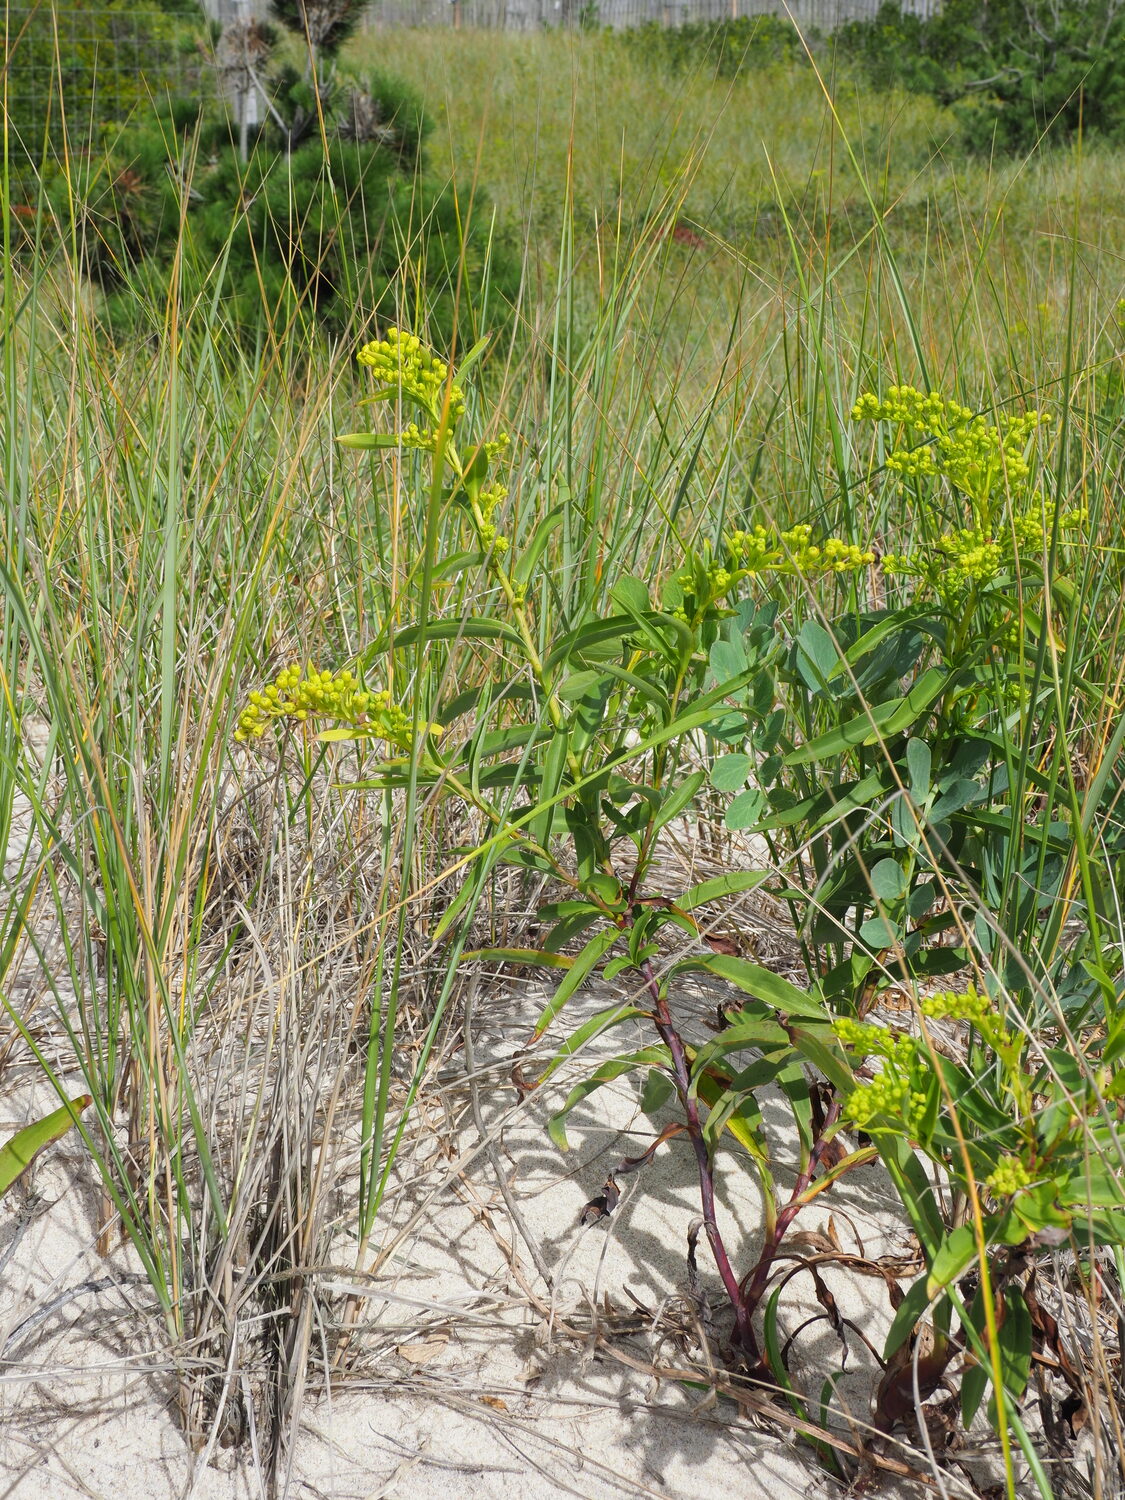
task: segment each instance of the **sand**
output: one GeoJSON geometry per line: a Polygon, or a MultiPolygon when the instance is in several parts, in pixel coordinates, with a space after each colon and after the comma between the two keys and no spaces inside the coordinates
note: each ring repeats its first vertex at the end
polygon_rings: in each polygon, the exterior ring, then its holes
{"type": "MultiPolygon", "coordinates": [[[[621,1179],[623,1198],[610,1219],[583,1227],[581,1213],[620,1158],[645,1150],[666,1118],[641,1113],[636,1082],[626,1077],[600,1090],[574,1112],[565,1156],[546,1138],[545,1122],[586,1060],[569,1065],[556,1083],[521,1100],[509,1079],[512,1057],[543,1003],[544,988],[508,974],[483,989],[474,1006],[476,1100],[490,1150],[482,1149],[461,1053],[450,1053],[428,1142],[404,1156],[376,1246],[389,1253],[375,1282],[358,1279],[343,1229],[314,1275],[319,1322],[311,1329],[308,1389],[283,1447],[277,1494],[347,1500],[541,1496],[776,1499],[841,1493],[783,1423],[746,1412],[707,1388],[647,1374],[645,1366],[683,1368],[702,1340],[714,1348],[722,1339],[723,1292],[703,1243],[694,1280],[688,1275],[687,1237],[699,1214],[698,1186],[684,1139],[668,1142],[646,1169],[621,1179]],[[360,1322],[344,1369],[331,1366],[332,1325],[350,1291],[360,1294],[360,1322]]],[[[0,1496],[55,1500],[74,1495],[116,1500],[265,1497],[268,1436],[253,1423],[253,1359],[233,1361],[219,1399],[221,1414],[201,1449],[189,1446],[178,1419],[176,1371],[151,1289],[127,1246],[98,1255],[98,1183],[82,1141],[73,1134],[42,1155],[0,1205],[0,1496]]],[[[826,1375],[839,1373],[836,1402],[864,1424],[880,1369],[864,1338],[879,1349],[892,1313],[883,1281],[831,1266],[822,1273],[850,1330],[846,1356],[806,1273],[790,1281],[781,1310],[782,1333],[801,1330],[792,1350],[793,1377],[817,1390],[826,1375]]],[[[866,1256],[910,1254],[909,1238],[879,1173],[867,1168],[839,1183],[828,1207],[811,1206],[797,1226],[866,1256]]],[[[734,1150],[721,1156],[717,1180],[721,1219],[736,1265],[750,1266],[760,1240],[761,1200],[747,1158],[734,1150]]],[[[57,1103],[32,1063],[8,1066],[0,1128],[5,1136],[57,1103]]],[[[36,982],[50,1011],[38,959],[25,951],[7,977],[25,1006],[36,982]]],[[[792,1154],[792,1130],[780,1099],[765,1100],[782,1161],[792,1154]]],[[[31,844],[27,810],[18,808],[7,866],[9,876],[31,844]]],[[[701,989],[678,1000],[689,1028],[714,1007],[715,995],[701,989]]],[[[575,997],[568,1025],[608,1003],[612,993],[594,986],[575,997]]],[[[595,1055],[637,1044],[625,1028],[598,1042],[595,1055]]],[[[918,1486],[891,1481],[882,1494],[918,1494],[918,1486]]],[[[248,1350],[258,1330],[248,1325],[239,1335],[248,1350]]],[[[968,1493],[951,1477],[948,1493],[968,1493]]]]}

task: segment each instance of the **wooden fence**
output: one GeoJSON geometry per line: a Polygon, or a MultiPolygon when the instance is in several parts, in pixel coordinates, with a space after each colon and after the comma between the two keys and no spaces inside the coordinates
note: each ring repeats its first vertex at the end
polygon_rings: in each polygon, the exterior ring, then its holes
{"type": "MultiPolygon", "coordinates": [[[[653,23],[672,28],[692,22],[730,19],[765,14],[791,17],[799,27],[830,31],[844,21],[874,17],[882,0],[787,0],[708,0],[379,0],[365,14],[367,27],[459,27],[529,31],[552,27],[602,26],[620,29],[653,23]]],[[[941,0],[906,0],[902,8],[925,16],[936,9],[941,0]]]]}

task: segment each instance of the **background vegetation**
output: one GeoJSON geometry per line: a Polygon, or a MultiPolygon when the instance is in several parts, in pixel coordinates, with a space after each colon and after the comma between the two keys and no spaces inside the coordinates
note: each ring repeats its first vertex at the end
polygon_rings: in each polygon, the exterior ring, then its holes
{"type": "MultiPolygon", "coordinates": [[[[431,1083],[460,1000],[466,945],[526,945],[526,887],[471,853],[488,840],[481,805],[451,806],[418,774],[371,791],[370,748],[324,745],[303,731],[250,752],[234,738],[245,695],[294,660],[367,671],[422,720],[450,718],[450,690],[490,692],[497,632],[410,637],[388,658],[389,637],[424,619],[504,621],[496,587],[425,468],[393,443],[367,460],[340,453],[335,435],[362,426],[354,349],[392,317],[463,357],[484,329],[497,335],[465,386],[475,439],[514,438],[496,517],[517,553],[537,547],[550,581],[535,598],[535,640],[543,645],[621,606],[612,591],[627,576],[658,589],[726,530],[803,524],[880,555],[928,546],[952,524],[884,468],[895,439],[850,420],[860,395],[909,383],[994,417],[1039,407],[1055,419],[1036,461],[1036,493],[1083,517],[1080,547],[1051,533],[1013,580],[980,654],[952,665],[976,675],[980,723],[1009,780],[988,783],[1005,842],[943,871],[971,959],[1009,1029],[970,1037],[962,1104],[985,1138],[1001,1129],[970,1087],[988,1079],[997,1111],[1029,1076],[1021,1128],[1052,1089],[1083,1102],[1075,1148],[1101,1184],[1120,1149],[1112,1087],[1121,987],[1120,832],[1121,445],[1125,407],[1121,209],[1125,167],[1109,128],[999,159],[964,154],[958,100],[894,75],[870,87],[867,56],[813,67],[770,29],[752,69],[660,53],[634,39],[598,35],[357,34],[340,60],[402,80],[429,125],[427,180],[396,166],[408,273],[391,277],[359,177],[322,134],[271,171],[237,169],[237,147],[195,130],[182,172],[150,184],[160,270],[121,249],[121,213],[98,215],[96,189],[120,195],[122,166],[94,153],[30,202],[5,183],[0,830],[29,805],[34,829],[5,868],[0,937],[7,1070],[47,1070],[62,1095],[91,1097],[80,1125],[102,1184],[104,1235],[123,1232],[149,1279],[169,1343],[194,1353],[181,1393],[185,1427],[202,1439],[241,1398],[225,1378],[239,1329],[270,1323],[243,1351],[278,1465],[303,1394],[313,1320],[333,1330],[332,1360],[364,1357],[351,1306],[321,1289],[309,1269],[342,1262],[375,1274],[394,1239],[394,1175],[422,1143],[410,1113],[431,1083]],[[317,268],[339,254],[327,321],[314,276],[274,275],[272,249],[293,242],[297,222],[317,268]],[[292,209],[310,149],[350,206],[331,215],[328,191],[292,209]],[[497,235],[516,244],[520,275],[492,274],[497,235]],[[106,297],[133,302],[133,328],[106,316],[106,297]],[[435,243],[445,300],[423,271],[435,243]],[[1045,697],[1004,696],[1010,680],[1045,697]]],[[[1027,1268],[978,1213],[969,1250],[930,1295],[964,1296],[980,1369],[996,1347],[994,1314],[1019,1334],[989,1378],[1012,1399],[980,1439],[1003,1457],[1007,1491],[1089,1492],[1059,1424],[1023,1442],[1017,1422],[1033,1336],[1023,1315],[1027,1268]],[[977,1295],[994,1267],[1001,1302],[977,1295]]],[[[1117,1352],[1102,1341],[1103,1307],[1121,1308],[1122,1243],[1045,1219],[1028,1251],[1084,1336],[1067,1347],[1103,1493],[1120,1493],[1117,1352]]],[[[857,616],[889,604],[790,576],[770,598],[792,749],[830,730],[847,704],[828,684],[857,616]]],[[[814,849],[779,849],[815,989],[825,966],[805,910],[906,924],[913,884],[871,886],[881,847],[830,892],[814,849]]],[[[692,805],[696,828],[718,841],[731,786],[719,776],[692,805]]],[[[958,755],[952,719],[921,720],[937,778],[958,755]]],[[[941,1169],[956,1171],[957,1108],[928,1137],[941,1169]]],[[[897,743],[862,767],[928,781],[897,743]]],[[[1011,532],[1018,512],[1002,475],[990,500],[995,534],[1011,532]]],[[[910,686],[918,653],[851,706],[910,686]]],[[[462,698],[466,743],[493,722],[462,698]]],[[[863,924],[830,941],[884,951],[863,924]]],[[[691,741],[699,771],[733,747],[691,741]]],[[[789,1394],[820,1420],[820,1393],[789,1394]]]]}

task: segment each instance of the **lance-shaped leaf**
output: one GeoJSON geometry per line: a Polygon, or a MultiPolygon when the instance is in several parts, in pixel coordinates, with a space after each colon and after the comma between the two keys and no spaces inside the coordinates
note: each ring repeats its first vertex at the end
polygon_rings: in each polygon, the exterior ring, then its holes
{"type": "Polygon", "coordinates": [[[573,961],[569,971],[541,1014],[534,1033],[533,1040],[540,1037],[569,999],[590,975],[598,963],[621,936],[615,927],[595,934],[573,961]]]}
{"type": "Polygon", "coordinates": [[[870,746],[904,731],[920,718],[950,683],[952,675],[937,668],[930,668],[918,680],[906,695],[873,706],[864,713],[814,739],[785,757],[786,765],[801,765],[835,757],[856,746],[870,746]]]}
{"type": "Polygon", "coordinates": [[[620,1004],[602,1010],[582,1024],[573,1034],[564,1041],[539,1078],[539,1084],[546,1082],[560,1066],[593,1039],[606,1031],[631,1019],[648,1016],[649,1012],[635,1006],[620,1004]]]}
{"type": "Polygon", "coordinates": [[[60,1138],[76,1124],[79,1116],[92,1102],[91,1096],[82,1094],[42,1119],[26,1126],[14,1134],[0,1150],[0,1195],[4,1194],[44,1148],[60,1138]]]}
{"type": "Polygon", "coordinates": [[[476,960],[518,965],[545,967],[559,969],[569,969],[574,961],[571,957],[539,949],[493,947],[469,951],[462,954],[462,960],[467,961],[476,960]]]}
{"type": "Polygon", "coordinates": [[[679,962],[669,971],[670,975],[685,972],[703,970],[729,982],[744,992],[773,1006],[781,1013],[807,1019],[826,1021],[830,1018],[823,1004],[815,995],[800,989],[772,971],[743,959],[726,955],[699,955],[679,962]]]}
{"type": "Polygon", "coordinates": [[[668,1050],[661,1046],[653,1046],[634,1053],[613,1058],[602,1064],[588,1077],[580,1081],[571,1091],[562,1107],[548,1123],[548,1133],[556,1145],[563,1150],[569,1149],[565,1126],[569,1113],[583,1099],[603,1085],[639,1068],[667,1068],[671,1062],[668,1050]]]}
{"type": "Polygon", "coordinates": [[[772,877],[770,871],[757,870],[753,871],[737,871],[711,878],[690,888],[676,900],[675,905],[682,911],[693,911],[703,905],[730,895],[743,893],[756,889],[772,877]]]}

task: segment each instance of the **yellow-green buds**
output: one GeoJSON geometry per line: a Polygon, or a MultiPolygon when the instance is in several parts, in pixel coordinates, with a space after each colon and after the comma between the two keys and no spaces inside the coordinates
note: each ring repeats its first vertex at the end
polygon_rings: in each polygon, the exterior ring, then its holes
{"type": "Polygon", "coordinates": [[[910,386],[891,386],[882,400],[870,392],[860,397],[851,412],[854,421],[878,421],[898,426],[902,440],[885,458],[886,468],[909,478],[941,475],[975,502],[981,522],[986,518],[993,489],[1000,487],[1013,497],[1027,494],[1031,472],[1029,450],[1036,430],[1048,422],[1049,415],[1034,410],[1017,416],[1002,415],[995,424],[935,391],[926,394],[910,386]]]}
{"type": "Polygon", "coordinates": [[[1016,1156],[1006,1155],[1000,1159],[995,1169],[986,1179],[986,1185],[996,1198],[1013,1196],[1031,1184],[1033,1180],[1032,1174],[1022,1160],[1016,1156]]]}
{"type": "Polygon", "coordinates": [[[383,339],[372,341],[362,347],[357,354],[358,362],[370,368],[377,384],[389,394],[412,400],[421,406],[434,421],[440,421],[448,385],[450,422],[455,424],[465,412],[464,391],[455,381],[449,381],[449,366],[435,355],[414,335],[391,327],[383,339]]]}
{"type": "MultiPolygon", "coordinates": [[[[261,690],[249,693],[248,705],[240,714],[234,737],[239,742],[260,738],[272,721],[288,720],[300,723],[316,717],[354,728],[358,737],[380,738],[404,750],[411,750],[416,734],[416,727],[402,708],[394,704],[388,691],[368,692],[350,671],[319,671],[311,664],[303,677],[300,667],[294,664],[282,670],[274,681],[261,690]]],[[[435,726],[419,726],[431,732],[435,726]]]]}
{"type": "MultiPolygon", "coordinates": [[[[882,400],[870,392],[860,397],[852,410],[853,420],[883,422],[897,426],[896,444],[884,459],[885,468],[905,478],[941,480],[970,500],[970,526],[942,530],[936,541],[908,555],[886,553],[881,563],[886,574],[914,577],[930,585],[947,606],[961,608],[969,592],[1003,581],[1015,568],[1045,554],[1057,527],[1055,502],[1037,493],[1032,483],[1032,450],[1037,431],[1047,424],[1050,415],[1033,410],[1020,415],[1001,415],[994,423],[936,392],[925,394],[909,386],[891,386],[882,400]]],[[[1076,509],[1058,517],[1058,530],[1073,531],[1083,525],[1084,513],[1076,509]]],[[[942,526],[935,507],[927,528],[931,535],[942,526]]]]}
{"type": "Polygon", "coordinates": [[[799,523],[791,528],[772,534],[759,524],[751,531],[735,530],[727,538],[728,564],[724,574],[729,583],[740,577],[753,577],[767,571],[807,576],[826,573],[841,573],[858,571],[876,561],[874,553],[837,537],[830,537],[820,544],[812,543],[812,527],[806,523],[799,523]]]}

